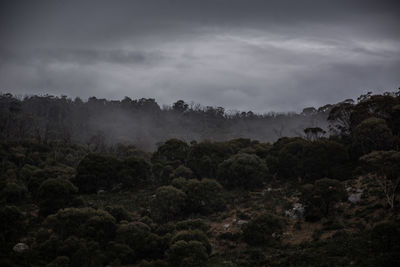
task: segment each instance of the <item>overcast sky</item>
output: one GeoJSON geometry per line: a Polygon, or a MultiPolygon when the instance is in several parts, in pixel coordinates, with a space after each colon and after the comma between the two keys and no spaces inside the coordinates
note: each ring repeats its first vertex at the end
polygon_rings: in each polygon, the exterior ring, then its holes
{"type": "Polygon", "coordinates": [[[214,106],[222,106],[227,109],[252,110],[257,112],[278,111],[298,111],[307,106],[318,106],[356,97],[362,93],[372,91],[378,93],[400,87],[400,1],[370,0],[279,0],[273,1],[229,0],[133,1],[113,0],[103,1],[15,0],[9,1],[3,0],[0,4],[0,91],[16,94],[50,94],[86,97],[93,96],[112,99],[122,99],[125,95],[134,98],[155,98],[159,104],[171,104],[179,99],[214,106]]]}

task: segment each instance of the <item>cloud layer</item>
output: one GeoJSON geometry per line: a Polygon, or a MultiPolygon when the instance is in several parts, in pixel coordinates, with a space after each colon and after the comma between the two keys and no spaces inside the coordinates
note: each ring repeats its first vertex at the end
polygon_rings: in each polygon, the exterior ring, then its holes
{"type": "Polygon", "coordinates": [[[0,90],[20,94],[49,93],[85,97],[94,96],[118,99],[128,96],[133,98],[152,97],[162,104],[170,104],[179,99],[201,103],[205,105],[223,106],[228,109],[253,110],[258,112],[299,110],[306,106],[317,106],[353,97],[370,90],[380,92],[400,87],[400,5],[395,1],[338,1],[316,0],[294,1],[241,1],[237,0],[191,1],[123,1],[18,1],[2,1],[0,9],[0,53],[0,90]]]}

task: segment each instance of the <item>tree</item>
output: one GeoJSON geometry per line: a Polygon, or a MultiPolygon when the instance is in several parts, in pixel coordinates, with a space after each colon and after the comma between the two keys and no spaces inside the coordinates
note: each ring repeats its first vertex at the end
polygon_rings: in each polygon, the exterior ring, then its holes
{"type": "Polygon", "coordinates": [[[348,136],[351,132],[351,122],[350,117],[354,107],[353,101],[343,101],[333,106],[333,107],[330,111],[328,118],[328,120],[331,124],[330,127],[331,131],[341,135],[343,137],[348,136]]]}
{"type": "Polygon", "coordinates": [[[166,222],[181,216],[183,211],[186,204],[186,194],[182,191],[172,186],[162,186],[157,189],[155,196],[151,204],[151,214],[154,219],[161,222],[166,222]]]}
{"type": "Polygon", "coordinates": [[[142,187],[150,182],[151,174],[151,165],[145,160],[141,158],[134,157],[130,157],[124,161],[124,166],[120,173],[120,180],[124,187],[131,188],[138,187],[138,186],[142,187]]]}
{"type": "Polygon", "coordinates": [[[207,236],[203,231],[196,229],[194,230],[185,230],[177,232],[172,238],[171,240],[171,244],[173,244],[181,240],[189,242],[190,241],[197,241],[201,243],[206,250],[208,254],[210,254],[212,250],[212,249],[211,245],[207,236]]]}
{"type": "Polygon", "coordinates": [[[74,179],[73,178],[73,182],[79,189],[79,193],[96,193],[100,189],[110,189],[115,184],[119,182],[120,178],[119,172],[122,166],[122,162],[113,156],[98,154],[91,153],[86,156],[79,164],[77,168],[77,173],[74,179]]]}
{"type": "Polygon", "coordinates": [[[0,209],[0,251],[9,251],[12,247],[18,241],[20,237],[24,235],[25,225],[25,219],[22,213],[17,207],[13,206],[2,206],[0,209]]]}
{"type": "Polygon", "coordinates": [[[75,195],[78,190],[72,183],[64,179],[59,178],[55,179],[48,179],[41,184],[38,191],[38,197],[40,209],[40,213],[46,216],[49,214],[53,213],[62,208],[68,207],[72,205],[75,199],[75,195]]]}
{"type": "Polygon", "coordinates": [[[186,161],[187,155],[189,148],[188,144],[184,141],[177,139],[170,139],[158,147],[157,151],[153,154],[152,161],[153,163],[158,162],[167,163],[165,162],[171,161],[175,161],[179,162],[183,165],[186,161]]]}
{"type": "Polygon", "coordinates": [[[257,156],[250,154],[240,153],[233,156],[221,163],[218,167],[218,174],[217,172],[218,181],[223,185],[230,188],[238,188],[253,189],[257,188],[261,186],[268,176],[268,169],[264,161],[257,156]]]}
{"type": "Polygon", "coordinates": [[[392,133],[390,129],[387,125],[385,120],[378,118],[372,117],[363,121],[355,128],[353,136],[355,145],[361,148],[360,149],[362,154],[366,154],[375,150],[387,150],[390,146],[390,142],[392,137],[392,133]]]}
{"type": "Polygon", "coordinates": [[[340,181],[334,179],[324,178],[319,180],[315,181],[314,185],[308,186],[303,186],[302,198],[302,202],[306,205],[305,215],[306,219],[310,221],[315,221],[327,216],[331,214],[335,203],[339,202],[344,200],[347,194],[343,186],[340,181]]]}
{"type": "Polygon", "coordinates": [[[251,221],[247,224],[243,225],[243,237],[246,243],[253,245],[269,245],[274,244],[282,233],[283,227],[284,226],[282,220],[278,217],[274,215],[270,214],[262,214],[257,217],[251,221]]]}
{"type": "Polygon", "coordinates": [[[103,210],[96,210],[92,208],[68,208],[59,210],[56,214],[48,216],[43,224],[47,226],[55,233],[60,236],[61,239],[65,239],[70,236],[74,236],[98,242],[103,245],[115,237],[116,225],[115,217],[113,217],[107,212],[103,210]]]}
{"type": "Polygon", "coordinates": [[[193,266],[198,267],[205,266],[208,256],[206,249],[201,242],[197,241],[192,241],[194,240],[188,241],[181,240],[176,242],[171,246],[167,252],[168,258],[169,263],[173,266],[184,267],[189,266],[193,266]]]}
{"type": "Polygon", "coordinates": [[[368,172],[374,175],[375,181],[377,182],[385,196],[388,204],[393,210],[396,200],[396,195],[399,188],[400,182],[400,152],[391,150],[392,151],[375,151],[361,157],[360,160],[364,165],[364,169],[368,172]]]}
{"type": "Polygon", "coordinates": [[[186,211],[192,213],[209,214],[213,212],[222,210],[225,206],[225,203],[223,195],[223,190],[221,185],[217,181],[210,179],[205,178],[200,181],[193,179],[187,181],[183,189],[187,195],[186,206],[186,211]]]}
{"type": "Polygon", "coordinates": [[[304,131],[305,135],[306,133],[307,140],[312,141],[316,140],[322,137],[326,132],[327,131],[325,131],[319,127],[311,127],[304,129],[304,131]]]}
{"type": "Polygon", "coordinates": [[[186,167],[182,165],[181,165],[173,171],[171,175],[173,179],[174,178],[183,177],[187,179],[191,179],[196,177],[191,169],[186,167]]]}
{"type": "Polygon", "coordinates": [[[164,252],[165,246],[163,243],[163,239],[157,235],[151,232],[150,227],[144,223],[140,222],[133,222],[129,223],[120,224],[116,232],[116,241],[117,241],[123,244],[127,244],[131,249],[133,249],[139,259],[144,258],[151,259],[158,258],[162,256],[164,252]]]}

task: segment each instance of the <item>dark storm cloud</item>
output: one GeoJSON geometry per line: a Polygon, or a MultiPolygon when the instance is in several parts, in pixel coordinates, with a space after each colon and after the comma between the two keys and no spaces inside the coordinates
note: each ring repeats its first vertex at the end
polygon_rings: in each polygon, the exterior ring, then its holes
{"type": "Polygon", "coordinates": [[[400,5],[397,1],[373,0],[342,1],[314,0],[292,1],[284,0],[268,1],[220,0],[206,1],[160,1],[101,1],[16,1],[1,1],[0,21],[0,89],[17,93],[51,93],[87,97],[93,95],[101,97],[120,98],[126,95],[133,97],[154,97],[160,102],[169,104],[178,99],[192,100],[207,105],[218,105],[233,109],[251,109],[260,112],[272,110],[298,110],[307,105],[321,105],[352,97],[369,90],[392,90],[400,85],[400,5]]]}

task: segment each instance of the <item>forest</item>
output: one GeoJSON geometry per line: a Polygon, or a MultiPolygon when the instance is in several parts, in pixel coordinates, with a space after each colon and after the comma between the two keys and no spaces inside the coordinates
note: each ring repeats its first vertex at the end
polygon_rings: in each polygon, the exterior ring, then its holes
{"type": "Polygon", "coordinates": [[[18,97],[5,92],[0,99],[0,266],[218,266],[400,266],[400,208],[399,198],[400,176],[400,91],[378,94],[366,93],[355,101],[350,99],[320,107],[307,107],[300,113],[277,113],[257,114],[252,112],[228,111],[221,107],[210,107],[178,100],[170,106],[160,107],[154,99],[137,99],[109,100],[92,97],[86,101],[48,95],[18,97]]]}

